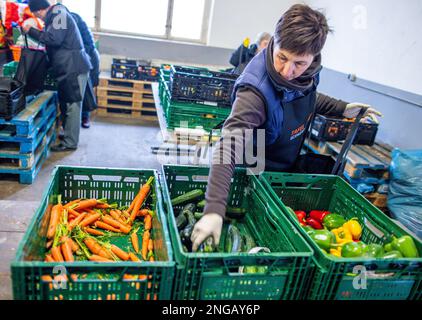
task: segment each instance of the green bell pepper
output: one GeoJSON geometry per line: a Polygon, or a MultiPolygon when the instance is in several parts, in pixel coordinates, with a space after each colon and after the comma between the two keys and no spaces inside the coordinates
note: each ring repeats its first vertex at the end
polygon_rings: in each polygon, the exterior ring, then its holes
{"type": "Polygon", "coordinates": [[[387,253],[393,251],[394,251],[394,249],[392,243],[392,242],[385,244],[384,247],[384,251],[387,253]]]}
{"type": "Polygon", "coordinates": [[[385,254],[383,246],[378,244],[370,244],[363,248],[363,256],[366,257],[375,258],[379,258],[383,256],[385,254]]]}
{"type": "Polygon", "coordinates": [[[335,243],[335,237],[333,233],[327,230],[313,230],[313,231],[309,233],[309,235],[322,250],[328,251],[333,243],[335,243]]]}
{"type": "Polygon", "coordinates": [[[403,258],[402,254],[398,251],[391,251],[386,253],[382,256],[380,257],[383,259],[398,259],[403,258]]]}
{"type": "Polygon", "coordinates": [[[351,258],[360,257],[363,255],[364,251],[365,245],[355,242],[350,242],[343,245],[341,253],[342,253],[342,257],[347,258],[351,258]]]}
{"type": "Polygon", "coordinates": [[[305,226],[303,227],[306,232],[306,233],[310,234],[314,232],[316,230],[309,226],[305,226]]]}
{"type": "Polygon", "coordinates": [[[345,218],[342,216],[338,214],[327,214],[323,219],[323,225],[329,230],[336,229],[342,227],[346,222],[345,218]]]}
{"type": "Polygon", "coordinates": [[[409,258],[415,258],[419,257],[418,249],[417,248],[413,240],[410,236],[406,235],[399,238],[395,238],[392,243],[392,247],[396,250],[400,252],[404,257],[409,258]]]}

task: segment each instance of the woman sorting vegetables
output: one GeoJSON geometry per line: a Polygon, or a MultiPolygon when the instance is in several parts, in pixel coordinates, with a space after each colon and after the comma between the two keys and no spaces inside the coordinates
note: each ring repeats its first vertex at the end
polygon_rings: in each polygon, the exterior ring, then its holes
{"type": "MultiPolygon", "coordinates": [[[[361,103],[348,103],[317,93],[321,68],[321,53],[330,29],[323,14],[305,5],[298,4],[293,6],[280,18],[268,47],[255,56],[238,79],[234,87],[232,111],[224,125],[222,136],[215,149],[207,187],[205,213],[195,226],[191,236],[194,252],[205,240],[212,237],[216,247],[219,243],[233,173],[236,164],[244,164],[239,160],[246,150],[245,146],[256,138],[249,138],[245,131],[259,129],[265,130],[265,171],[290,171],[294,165],[302,147],[306,130],[314,113],[338,117],[355,118],[363,107],[368,107],[365,116],[377,122],[376,116],[382,116],[378,111],[361,103]],[[224,141],[233,139],[233,132],[237,132],[231,148],[223,148],[224,141]]],[[[256,141],[252,144],[258,148],[256,141]]]]}

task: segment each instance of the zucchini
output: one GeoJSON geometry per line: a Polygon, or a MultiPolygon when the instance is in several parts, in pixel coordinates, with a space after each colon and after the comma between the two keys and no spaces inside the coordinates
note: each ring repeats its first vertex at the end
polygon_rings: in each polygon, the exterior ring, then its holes
{"type": "Polygon", "coordinates": [[[228,228],[225,244],[225,251],[228,253],[237,253],[242,251],[242,237],[239,230],[234,224],[230,224],[228,228]]]}
{"type": "Polygon", "coordinates": [[[188,203],[190,204],[185,205],[181,213],[186,219],[187,220],[187,224],[181,232],[180,234],[182,242],[183,243],[187,246],[190,247],[192,246],[191,240],[190,240],[193,229],[196,222],[196,220],[194,217],[194,212],[197,206],[193,203],[188,203]]]}
{"type": "Polygon", "coordinates": [[[249,234],[245,233],[243,236],[244,242],[244,250],[245,252],[249,252],[252,249],[256,247],[256,244],[254,240],[249,234]]]}
{"type": "Polygon", "coordinates": [[[189,201],[192,201],[204,195],[204,193],[201,189],[197,189],[188,192],[171,200],[171,202],[173,206],[185,203],[189,201]]]}
{"type": "Polygon", "coordinates": [[[202,209],[205,208],[206,202],[206,200],[204,199],[198,203],[197,206],[197,207],[202,209]]]}

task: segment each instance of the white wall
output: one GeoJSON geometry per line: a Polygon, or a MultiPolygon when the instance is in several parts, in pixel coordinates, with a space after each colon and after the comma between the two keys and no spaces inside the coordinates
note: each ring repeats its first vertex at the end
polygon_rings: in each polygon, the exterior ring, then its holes
{"type": "Polygon", "coordinates": [[[210,29],[208,43],[211,46],[226,48],[237,48],[245,37],[250,37],[251,41],[254,41],[257,34],[264,31],[268,32],[272,34],[274,31],[276,23],[281,16],[295,1],[291,0],[263,0],[259,1],[255,0],[214,0],[214,7],[210,20],[210,29]]]}
{"type": "Polygon", "coordinates": [[[345,1],[331,0],[307,0],[306,3],[315,8],[325,8],[326,14],[329,19],[329,24],[335,29],[335,33],[329,36],[326,46],[323,52],[323,62],[324,66],[340,72],[357,74],[357,77],[418,94],[422,94],[422,38],[420,33],[422,29],[422,0],[349,0],[345,1]]]}

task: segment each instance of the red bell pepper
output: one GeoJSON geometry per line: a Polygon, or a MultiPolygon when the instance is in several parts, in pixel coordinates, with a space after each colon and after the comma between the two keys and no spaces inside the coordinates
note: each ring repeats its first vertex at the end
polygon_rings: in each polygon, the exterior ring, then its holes
{"type": "Polygon", "coordinates": [[[319,230],[323,229],[323,227],[322,223],[317,220],[313,218],[308,218],[306,221],[307,225],[311,226],[314,229],[319,230]]]}
{"type": "Polygon", "coordinates": [[[306,217],[306,212],[304,211],[295,211],[296,216],[298,219],[301,225],[304,226],[306,225],[305,219],[306,217]]]}
{"type": "Polygon", "coordinates": [[[331,213],[329,211],[315,210],[314,210],[310,212],[309,217],[314,219],[320,223],[322,224],[322,222],[325,216],[331,213]]]}

